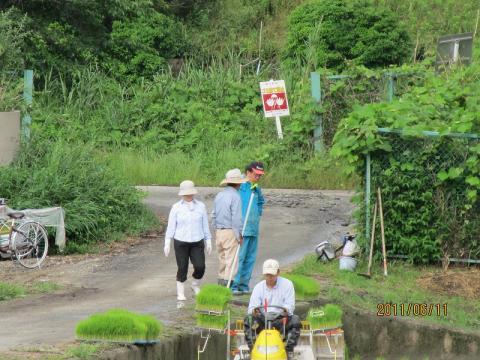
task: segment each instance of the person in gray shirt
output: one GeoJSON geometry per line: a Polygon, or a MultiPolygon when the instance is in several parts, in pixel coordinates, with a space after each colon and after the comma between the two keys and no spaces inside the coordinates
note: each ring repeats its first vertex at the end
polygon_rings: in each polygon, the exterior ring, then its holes
{"type": "Polygon", "coordinates": [[[219,259],[218,285],[227,286],[230,274],[233,267],[233,276],[235,276],[237,267],[237,263],[234,259],[237,249],[242,244],[242,208],[241,199],[238,190],[241,184],[248,180],[242,176],[240,169],[232,169],[227,172],[225,178],[220,185],[222,186],[226,185],[225,189],[216,195],[214,202],[214,208],[212,214],[213,226],[215,230],[215,237],[217,250],[219,259]]]}

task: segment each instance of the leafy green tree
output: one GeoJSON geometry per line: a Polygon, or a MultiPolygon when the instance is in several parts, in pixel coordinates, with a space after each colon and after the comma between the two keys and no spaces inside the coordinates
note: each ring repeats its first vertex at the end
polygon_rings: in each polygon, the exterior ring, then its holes
{"type": "Polygon", "coordinates": [[[151,76],[166,67],[168,59],[183,55],[186,46],[186,42],[182,26],[180,23],[160,13],[154,13],[149,16],[143,16],[127,21],[114,21],[110,43],[110,49],[113,60],[109,66],[112,70],[117,72],[122,75],[138,75],[151,76]]]}
{"type": "Polygon", "coordinates": [[[27,18],[18,14],[19,13],[9,9],[8,11],[0,12],[0,68],[11,70],[21,70],[23,67],[23,61],[22,50],[27,33],[26,26],[27,18]]]}
{"type": "Polygon", "coordinates": [[[286,57],[289,61],[299,62],[303,65],[307,64],[314,68],[323,67],[342,69],[350,62],[369,67],[379,67],[402,63],[408,58],[410,51],[410,39],[405,29],[399,25],[397,15],[385,8],[373,7],[369,1],[357,1],[352,3],[342,0],[315,0],[300,6],[293,11],[289,18],[286,57]]]}

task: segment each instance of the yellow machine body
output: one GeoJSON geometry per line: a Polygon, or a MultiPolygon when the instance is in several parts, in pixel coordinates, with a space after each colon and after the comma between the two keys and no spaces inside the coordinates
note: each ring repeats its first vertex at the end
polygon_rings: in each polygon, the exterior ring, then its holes
{"type": "Polygon", "coordinates": [[[251,360],[287,360],[287,355],[283,341],[281,336],[278,330],[274,329],[266,329],[261,331],[257,338],[254,346],[251,352],[251,360]]]}

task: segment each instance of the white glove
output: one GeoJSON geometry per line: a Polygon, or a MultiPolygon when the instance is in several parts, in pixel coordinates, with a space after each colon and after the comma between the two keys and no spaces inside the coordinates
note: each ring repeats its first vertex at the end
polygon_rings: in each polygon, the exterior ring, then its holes
{"type": "Polygon", "coordinates": [[[171,239],[169,238],[165,238],[164,253],[166,257],[168,257],[170,252],[171,244],[171,239]]]}
{"type": "Polygon", "coordinates": [[[210,255],[212,251],[212,246],[211,239],[207,239],[209,240],[205,240],[206,250],[207,255],[210,255]]]}

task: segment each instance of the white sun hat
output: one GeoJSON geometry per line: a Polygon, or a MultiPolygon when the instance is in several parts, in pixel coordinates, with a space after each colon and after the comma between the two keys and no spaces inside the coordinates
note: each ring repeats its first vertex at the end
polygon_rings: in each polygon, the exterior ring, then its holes
{"type": "Polygon", "coordinates": [[[272,275],[277,275],[278,273],[279,268],[279,264],[277,260],[271,259],[267,259],[263,264],[263,275],[269,274],[272,275]]]}
{"type": "Polygon", "coordinates": [[[239,184],[244,183],[248,181],[248,179],[243,177],[240,169],[236,168],[237,169],[232,169],[227,172],[225,176],[225,178],[220,184],[220,185],[224,185],[229,183],[234,184],[239,184]]]}
{"type": "Polygon", "coordinates": [[[189,180],[185,180],[180,183],[180,190],[178,194],[179,196],[190,195],[194,195],[198,193],[198,192],[195,187],[193,182],[189,180]]]}

